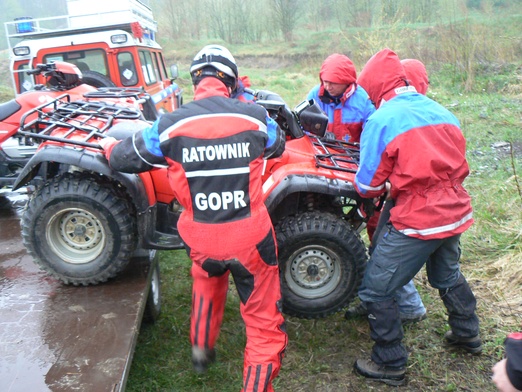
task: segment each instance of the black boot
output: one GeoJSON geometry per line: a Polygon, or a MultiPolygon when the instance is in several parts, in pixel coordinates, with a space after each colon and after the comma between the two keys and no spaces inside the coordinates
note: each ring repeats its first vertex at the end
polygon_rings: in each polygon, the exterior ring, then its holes
{"type": "Polygon", "coordinates": [[[367,378],[394,386],[400,386],[404,384],[406,380],[405,377],[405,367],[395,368],[377,364],[370,359],[358,359],[354,364],[354,368],[357,373],[367,378]]]}
{"type": "Polygon", "coordinates": [[[452,331],[449,331],[444,335],[446,346],[450,348],[459,348],[464,350],[471,354],[477,355],[482,352],[482,346],[480,337],[478,335],[474,337],[470,338],[464,338],[454,335],[452,331]]]}
{"type": "Polygon", "coordinates": [[[483,350],[479,336],[479,321],[475,311],[476,309],[476,299],[466,280],[461,274],[456,284],[451,288],[443,290],[439,290],[439,294],[448,312],[448,320],[451,330],[445,336],[446,344],[451,347],[462,348],[470,353],[477,354],[483,350]]]}
{"type": "Polygon", "coordinates": [[[348,320],[353,318],[366,317],[368,314],[367,308],[363,302],[358,303],[360,304],[351,307],[347,310],[345,314],[345,318],[348,320]]]}

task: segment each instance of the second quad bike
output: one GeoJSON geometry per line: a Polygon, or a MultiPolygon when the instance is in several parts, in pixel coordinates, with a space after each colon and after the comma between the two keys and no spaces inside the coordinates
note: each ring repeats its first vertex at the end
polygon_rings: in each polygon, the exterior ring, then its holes
{"type": "Polygon", "coordinates": [[[54,105],[47,105],[52,101],[56,103],[80,99],[109,102],[120,105],[139,108],[146,120],[153,121],[157,118],[158,113],[150,95],[140,88],[97,88],[85,83],[82,72],[73,64],[60,61],[55,61],[44,64],[38,64],[32,69],[27,70],[23,73],[40,76],[46,83],[38,85],[32,90],[24,92],[13,99],[0,105],[0,187],[11,186],[22,169],[36,151],[40,140],[23,137],[17,133],[22,116],[32,109],[42,106],[43,110],[51,110],[54,105]]]}
{"type": "MultiPolygon", "coordinates": [[[[149,125],[140,119],[139,113],[129,108],[105,105],[101,102],[72,101],[55,107],[51,110],[36,109],[22,121],[19,135],[41,140],[37,151],[17,179],[14,188],[23,186],[37,173],[44,171],[45,183],[35,191],[27,204],[22,220],[22,234],[25,245],[37,264],[44,270],[67,284],[90,285],[101,283],[117,275],[127,264],[136,248],[168,250],[184,248],[175,226],[182,208],[174,197],[167,178],[167,170],[160,168],[136,175],[117,172],[111,169],[97,142],[100,138],[108,136],[123,138],[149,125]]],[[[358,232],[364,227],[363,210],[369,215],[374,205],[359,198],[353,184],[359,156],[358,146],[324,137],[328,119],[313,101],[306,101],[291,110],[277,94],[267,91],[252,91],[258,105],[263,105],[286,133],[286,150],[280,158],[267,160],[263,177],[265,202],[274,224],[279,248],[279,259],[282,282],[283,310],[286,314],[303,318],[320,318],[342,310],[356,295],[367,262],[367,250],[358,232]]]]}

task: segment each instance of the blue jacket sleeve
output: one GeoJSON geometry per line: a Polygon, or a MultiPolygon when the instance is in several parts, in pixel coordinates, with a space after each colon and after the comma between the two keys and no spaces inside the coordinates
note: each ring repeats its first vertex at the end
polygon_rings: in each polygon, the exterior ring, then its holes
{"type": "Polygon", "coordinates": [[[268,139],[267,143],[266,148],[271,148],[278,138],[279,126],[276,121],[267,115],[267,131],[268,139]]]}
{"type": "Polygon", "coordinates": [[[281,156],[284,151],[285,147],[285,135],[283,131],[279,126],[276,121],[267,115],[267,134],[268,138],[263,157],[267,159],[275,158],[281,156]]]}
{"type": "Polygon", "coordinates": [[[385,183],[391,171],[391,165],[387,162],[383,160],[383,153],[386,147],[385,140],[383,136],[386,130],[386,126],[382,126],[377,122],[370,119],[365,125],[361,136],[360,155],[360,163],[355,178],[355,187],[359,194],[363,197],[371,198],[379,196],[386,191],[385,183]]]}
{"type": "Polygon", "coordinates": [[[131,136],[123,140],[114,147],[110,155],[110,166],[114,169],[122,172],[131,173],[137,173],[150,170],[157,166],[165,167],[167,163],[160,149],[159,143],[158,120],[149,127],[137,132],[131,136]]]}

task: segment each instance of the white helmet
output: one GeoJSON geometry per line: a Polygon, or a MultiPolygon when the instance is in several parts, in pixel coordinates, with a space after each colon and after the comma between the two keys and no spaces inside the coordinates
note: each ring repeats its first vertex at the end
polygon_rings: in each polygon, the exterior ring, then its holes
{"type": "Polygon", "coordinates": [[[238,69],[234,58],[228,49],[219,45],[207,45],[196,54],[193,60],[190,68],[190,72],[194,86],[197,85],[202,78],[208,76],[216,77],[224,82],[228,86],[235,89],[237,83],[238,73],[238,69]]]}

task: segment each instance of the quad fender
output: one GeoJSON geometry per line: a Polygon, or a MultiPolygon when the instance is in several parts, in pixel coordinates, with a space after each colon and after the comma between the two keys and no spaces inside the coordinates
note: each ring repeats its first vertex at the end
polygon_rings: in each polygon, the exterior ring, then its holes
{"type": "Polygon", "coordinates": [[[119,182],[124,185],[131,197],[138,213],[144,212],[157,201],[149,201],[145,185],[142,180],[138,175],[134,174],[121,173],[110,168],[104,155],[100,153],[87,150],[79,150],[56,146],[44,146],[32,157],[17,178],[13,186],[13,191],[23,186],[36,176],[42,164],[47,163],[71,165],[96,173],[102,174],[119,182]]]}
{"type": "Polygon", "coordinates": [[[349,181],[329,178],[321,176],[292,174],[285,177],[274,187],[265,200],[265,204],[269,212],[272,213],[288,195],[298,192],[316,193],[334,196],[345,196],[355,198],[359,198],[353,184],[349,181]]]}

